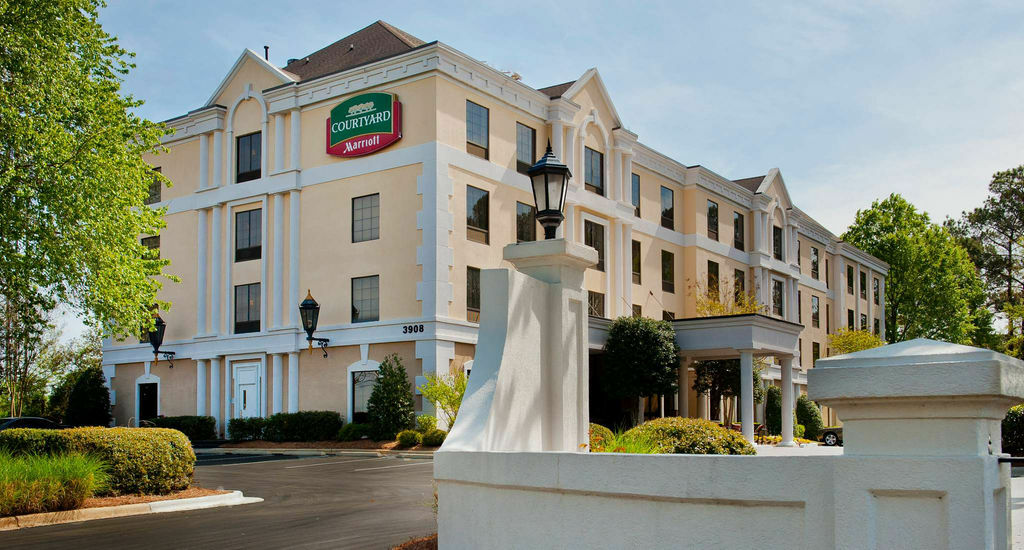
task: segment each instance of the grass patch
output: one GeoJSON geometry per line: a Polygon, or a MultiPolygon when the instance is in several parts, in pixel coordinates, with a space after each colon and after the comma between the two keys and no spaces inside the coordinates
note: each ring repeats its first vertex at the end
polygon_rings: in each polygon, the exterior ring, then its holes
{"type": "Polygon", "coordinates": [[[0,450],[0,516],[7,516],[76,509],[82,506],[85,500],[106,487],[108,476],[105,463],[98,457],[80,454],[37,455],[33,454],[14,456],[0,450]]]}
{"type": "Polygon", "coordinates": [[[654,454],[658,453],[658,446],[652,438],[645,434],[640,434],[633,432],[620,430],[615,432],[610,432],[610,438],[606,435],[599,439],[599,443],[595,442],[592,448],[592,452],[606,452],[640,454],[654,454]]]}

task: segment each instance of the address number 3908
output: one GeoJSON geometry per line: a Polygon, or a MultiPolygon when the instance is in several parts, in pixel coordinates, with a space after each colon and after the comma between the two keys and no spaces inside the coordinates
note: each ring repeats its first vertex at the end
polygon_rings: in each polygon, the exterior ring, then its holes
{"type": "Polygon", "coordinates": [[[424,324],[417,324],[415,325],[404,325],[402,329],[403,334],[420,333],[424,332],[424,324]]]}

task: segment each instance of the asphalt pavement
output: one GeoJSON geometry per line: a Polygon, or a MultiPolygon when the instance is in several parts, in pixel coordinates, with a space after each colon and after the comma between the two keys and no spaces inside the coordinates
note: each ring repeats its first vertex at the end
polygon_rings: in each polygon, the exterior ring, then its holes
{"type": "Polygon", "coordinates": [[[133,549],[238,549],[390,548],[409,539],[437,532],[433,509],[432,460],[417,459],[348,457],[341,456],[306,458],[278,456],[233,456],[203,456],[197,461],[196,476],[199,486],[243,491],[245,496],[262,497],[265,502],[240,506],[109,519],[0,532],[0,549],[133,549]]]}

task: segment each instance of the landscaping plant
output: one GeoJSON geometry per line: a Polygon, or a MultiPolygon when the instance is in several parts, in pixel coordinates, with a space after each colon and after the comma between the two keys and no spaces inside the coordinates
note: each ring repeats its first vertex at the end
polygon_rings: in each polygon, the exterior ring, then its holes
{"type": "Polygon", "coordinates": [[[418,387],[423,397],[433,404],[449,429],[453,426],[466,390],[468,378],[464,371],[459,371],[453,374],[439,375],[435,373],[429,373],[425,375],[426,383],[418,387]]]}
{"type": "Polygon", "coordinates": [[[215,420],[212,416],[172,416],[168,417],[158,417],[150,420],[154,427],[162,428],[175,429],[182,432],[192,441],[212,440],[216,439],[215,420]]]}
{"type": "Polygon", "coordinates": [[[805,395],[801,394],[797,400],[796,407],[796,419],[798,424],[804,426],[805,431],[802,437],[812,440],[817,440],[821,435],[824,425],[818,406],[805,395]]]}
{"type": "Polygon", "coordinates": [[[426,433],[437,428],[437,418],[433,416],[424,414],[417,417],[416,424],[416,430],[422,433],[426,433]]]}
{"type": "Polygon", "coordinates": [[[261,417],[254,417],[250,418],[235,418],[228,421],[228,432],[229,438],[233,441],[238,441],[261,440],[265,439],[265,432],[267,424],[267,420],[261,417]]]}
{"type": "Polygon", "coordinates": [[[379,441],[390,440],[400,431],[412,428],[415,424],[415,415],[412,385],[409,381],[407,372],[398,354],[389,354],[379,366],[378,375],[369,398],[367,410],[374,439],[379,441]]]}
{"type": "Polygon", "coordinates": [[[0,517],[76,509],[82,506],[85,499],[102,492],[108,482],[107,466],[98,456],[74,453],[48,455],[36,454],[13,455],[0,449],[0,517]]]}
{"type": "Polygon", "coordinates": [[[645,432],[637,431],[620,431],[612,433],[609,431],[610,436],[606,439],[600,435],[601,442],[596,448],[592,448],[592,452],[603,452],[637,454],[659,454],[661,448],[655,441],[651,435],[645,432]]]}
{"type": "Polygon", "coordinates": [[[782,430],[781,425],[781,389],[773,385],[769,385],[766,390],[765,405],[765,424],[766,430],[769,435],[780,435],[782,430]]]}
{"type": "Polygon", "coordinates": [[[1007,453],[1013,456],[1024,456],[1024,405],[1018,405],[1009,409],[1001,424],[1002,444],[1002,452],[1007,453]]]}
{"type": "Polygon", "coordinates": [[[609,428],[595,423],[591,423],[589,429],[589,444],[591,452],[603,452],[606,447],[611,444],[614,438],[614,434],[609,428]]]}
{"type": "Polygon", "coordinates": [[[724,428],[713,422],[701,419],[673,417],[651,420],[629,430],[625,435],[636,440],[649,439],[656,448],[658,454],[704,454],[749,455],[757,454],[754,447],[738,432],[724,428]]]}
{"type": "Polygon", "coordinates": [[[371,428],[369,424],[351,423],[343,426],[337,433],[337,439],[340,441],[354,441],[363,439],[365,437],[369,437],[371,432],[371,428]]]}
{"type": "Polygon", "coordinates": [[[406,448],[414,446],[422,442],[422,435],[418,432],[411,429],[407,429],[398,433],[396,440],[399,448],[406,448]]]}
{"type": "Polygon", "coordinates": [[[442,445],[447,435],[446,431],[434,428],[422,434],[422,444],[425,446],[437,447],[442,445]]]}
{"type": "MultiPolygon", "coordinates": [[[[678,354],[679,350],[671,324],[665,321],[658,321],[643,317],[618,317],[611,323],[604,349],[603,363],[604,367],[603,388],[609,397],[616,399],[636,399],[639,414],[642,409],[643,398],[656,395],[668,395],[676,392],[679,363],[678,354]]],[[[638,415],[638,421],[642,421],[642,415],[638,415]]]]}
{"type": "Polygon", "coordinates": [[[262,436],[265,440],[278,442],[287,441],[325,441],[333,439],[342,427],[343,422],[339,413],[335,411],[300,411],[293,413],[276,413],[267,418],[262,436]]]}
{"type": "Polygon", "coordinates": [[[109,390],[106,385],[101,367],[91,367],[81,371],[77,376],[69,394],[65,416],[65,423],[75,426],[108,426],[112,420],[109,390]]]}

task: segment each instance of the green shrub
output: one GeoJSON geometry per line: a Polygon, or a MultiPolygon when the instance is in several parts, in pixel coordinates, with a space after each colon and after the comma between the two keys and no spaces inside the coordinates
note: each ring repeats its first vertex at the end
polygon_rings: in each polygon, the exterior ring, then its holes
{"type": "Polygon", "coordinates": [[[426,432],[422,436],[422,444],[425,446],[437,447],[443,444],[447,434],[446,431],[435,428],[426,432]]]}
{"type": "Polygon", "coordinates": [[[1013,456],[1020,456],[1024,455],[1024,405],[1019,405],[1009,409],[1001,424],[1002,438],[1002,452],[1007,453],[1013,456]]]}
{"type": "Polygon", "coordinates": [[[795,424],[794,427],[793,434],[795,438],[804,438],[805,436],[806,427],[801,424],[795,424]]]}
{"type": "Polygon", "coordinates": [[[333,439],[342,427],[343,422],[339,413],[334,411],[301,411],[294,413],[277,413],[267,418],[263,434],[263,439],[279,442],[284,441],[324,441],[333,439]]]}
{"type": "Polygon", "coordinates": [[[589,443],[591,452],[603,452],[605,448],[613,442],[614,438],[613,432],[609,428],[591,422],[589,430],[589,443]]]}
{"type": "Polygon", "coordinates": [[[369,398],[367,409],[374,439],[380,441],[394,439],[397,432],[412,428],[415,424],[414,400],[408,374],[398,354],[389,354],[379,366],[378,375],[369,398]]]}
{"type": "Polygon", "coordinates": [[[647,438],[656,446],[658,453],[679,454],[710,454],[751,455],[756,454],[754,447],[742,437],[741,433],[726,429],[712,422],[701,419],[673,417],[651,420],[629,430],[625,435],[634,439],[647,438]]]}
{"type": "Polygon", "coordinates": [[[101,367],[93,367],[83,370],[78,374],[68,396],[65,418],[65,423],[75,426],[108,426],[112,420],[109,389],[105,386],[105,379],[101,367]]]}
{"type": "Polygon", "coordinates": [[[417,425],[416,430],[424,434],[437,428],[437,418],[430,415],[421,415],[417,417],[416,423],[417,425]]]}
{"type": "Polygon", "coordinates": [[[398,443],[398,447],[405,448],[414,446],[422,442],[422,437],[420,433],[414,430],[404,430],[399,432],[396,439],[398,443]]]}
{"type": "Polygon", "coordinates": [[[160,417],[150,420],[155,427],[173,429],[183,432],[191,441],[213,440],[217,438],[215,419],[211,416],[172,416],[168,417],[160,417]]]}
{"type": "Polygon", "coordinates": [[[602,444],[591,452],[607,452],[637,454],[655,454],[659,453],[659,447],[654,441],[651,435],[645,432],[625,432],[619,431],[612,434],[609,429],[610,436],[606,439],[602,439],[602,444]]]}
{"type": "Polygon", "coordinates": [[[815,440],[820,437],[824,424],[818,406],[805,395],[801,394],[797,400],[796,407],[796,417],[797,423],[805,426],[805,433],[804,437],[811,440],[815,440]]]}
{"type": "Polygon", "coordinates": [[[371,429],[369,424],[350,423],[343,426],[337,433],[337,439],[341,441],[356,441],[369,436],[371,429]]]}
{"type": "Polygon", "coordinates": [[[71,453],[93,454],[108,465],[109,482],[102,494],[163,494],[188,488],[193,478],[195,455],[188,439],[179,431],[160,428],[76,428],[67,430],[11,429],[0,432],[0,449],[17,456],[36,454],[57,455],[71,453]]]}
{"type": "Polygon", "coordinates": [[[108,480],[106,464],[97,456],[73,453],[67,454],[45,455],[31,454],[16,456],[0,450],[0,517],[7,516],[77,509],[83,504],[84,500],[103,490],[108,480]]]}
{"type": "Polygon", "coordinates": [[[240,418],[230,419],[228,423],[228,435],[232,441],[265,440],[265,433],[267,425],[267,420],[260,417],[253,417],[251,418],[240,418]]]}
{"type": "Polygon", "coordinates": [[[771,385],[767,388],[765,404],[765,422],[766,430],[769,435],[780,435],[782,430],[781,425],[781,388],[771,385]]]}

